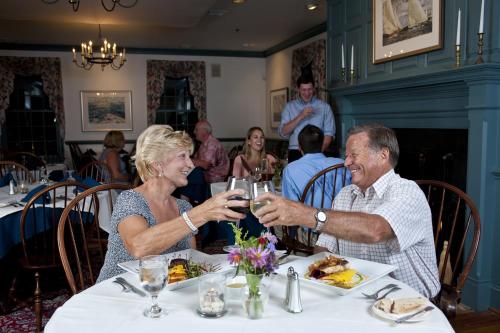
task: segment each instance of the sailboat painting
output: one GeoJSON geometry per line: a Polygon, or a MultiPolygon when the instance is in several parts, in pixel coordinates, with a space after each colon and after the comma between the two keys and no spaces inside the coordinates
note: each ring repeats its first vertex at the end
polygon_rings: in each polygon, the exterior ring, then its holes
{"type": "Polygon", "coordinates": [[[441,48],[442,46],[442,0],[373,0],[373,63],[379,63],[430,51],[441,48]]]}

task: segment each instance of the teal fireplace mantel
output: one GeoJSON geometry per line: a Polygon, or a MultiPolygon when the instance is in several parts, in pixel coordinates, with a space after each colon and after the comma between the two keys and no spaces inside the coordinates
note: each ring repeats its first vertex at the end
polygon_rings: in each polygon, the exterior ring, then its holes
{"type": "Polygon", "coordinates": [[[468,130],[467,183],[467,192],[473,199],[478,207],[481,218],[482,230],[479,249],[472,272],[469,276],[464,292],[463,302],[477,310],[484,310],[490,307],[500,308],[500,267],[497,263],[497,255],[500,251],[500,173],[500,64],[482,64],[425,73],[418,75],[351,85],[338,86],[329,90],[330,96],[340,119],[339,138],[341,145],[345,147],[345,134],[347,129],[356,124],[370,122],[378,122],[394,128],[432,128],[439,129],[462,128],[468,130]]]}

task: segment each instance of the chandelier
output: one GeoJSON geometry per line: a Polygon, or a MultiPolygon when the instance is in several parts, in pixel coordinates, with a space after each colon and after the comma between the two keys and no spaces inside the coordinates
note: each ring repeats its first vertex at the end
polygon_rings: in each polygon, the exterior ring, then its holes
{"type": "MultiPolygon", "coordinates": [[[[125,3],[125,4],[120,0],[101,0],[101,3],[104,9],[109,12],[113,11],[115,9],[116,5],[118,5],[124,8],[131,8],[135,6],[137,4],[138,0],[134,0],[124,1],[129,3],[125,3]]],[[[72,8],[74,12],[78,11],[80,3],[80,0],[68,0],[68,3],[72,5],[72,8]]],[[[59,1],[57,0],[43,0],[41,1],[47,4],[53,4],[59,1]]]]}
{"type": "Polygon", "coordinates": [[[80,62],[77,59],[77,53],[75,48],[72,49],[73,55],[73,63],[77,66],[86,70],[90,70],[94,64],[100,64],[103,72],[106,65],[110,65],[111,69],[118,70],[123,66],[126,60],[125,47],[118,55],[116,43],[111,44],[106,38],[102,39],[101,28],[99,23],[99,40],[102,44],[100,51],[93,53],[93,43],[91,39],[88,43],[81,43],[80,62]]]}

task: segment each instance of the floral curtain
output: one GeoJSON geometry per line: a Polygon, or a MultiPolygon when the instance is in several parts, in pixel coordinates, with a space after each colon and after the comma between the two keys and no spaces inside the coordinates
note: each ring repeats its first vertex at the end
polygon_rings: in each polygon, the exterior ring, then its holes
{"type": "Polygon", "coordinates": [[[6,118],[5,112],[9,105],[9,98],[14,89],[14,80],[16,75],[29,76],[40,75],[43,83],[43,91],[48,96],[50,107],[54,110],[58,124],[61,139],[64,140],[65,134],[65,119],[63,103],[62,78],[60,58],[30,57],[0,57],[0,90],[0,125],[4,125],[6,118]]]}
{"type": "Polygon", "coordinates": [[[325,101],[326,93],[326,43],[324,39],[320,39],[305,46],[294,50],[292,58],[291,91],[291,99],[295,98],[298,94],[296,83],[297,80],[301,74],[301,68],[311,64],[312,73],[317,91],[317,96],[325,101]]]}
{"type": "Polygon", "coordinates": [[[188,77],[190,85],[190,92],[193,96],[194,100],[194,105],[198,112],[198,119],[206,119],[206,85],[205,62],[201,61],[176,61],[154,60],[147,60],[147,116],[148,126],[155,123],[155,111],[159,108],[161,95],[163,94],[166,77],[179,78],[188,77]]]}

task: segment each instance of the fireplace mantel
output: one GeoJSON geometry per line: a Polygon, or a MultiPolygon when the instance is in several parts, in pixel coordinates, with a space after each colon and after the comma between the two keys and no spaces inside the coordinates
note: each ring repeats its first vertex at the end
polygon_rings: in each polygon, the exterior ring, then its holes
{"type": "Polygon", "coordinates": [[[417,75],[351,85],[339,85],[328,90],[340,122],[338,137],[342,146],[345,146],[345,134],[348,128],[360,123],[377,122],[395,128],[459,128],[468,130],[467,179],[467,192],[473,199],[478,207],[481,217],[482,231],[480,244],[473,270],[470,274],[464,292],[463,302],[477,310],[484,310],[490,307],[500,308],[500,271],[494,254],[500,253],[500,228],[494,225],[500,223],[500,64],[490,64],[473,65],[425,73],[417,75]]]}

